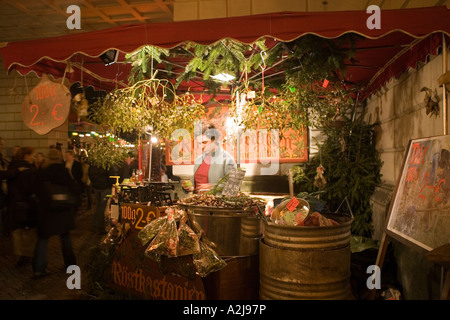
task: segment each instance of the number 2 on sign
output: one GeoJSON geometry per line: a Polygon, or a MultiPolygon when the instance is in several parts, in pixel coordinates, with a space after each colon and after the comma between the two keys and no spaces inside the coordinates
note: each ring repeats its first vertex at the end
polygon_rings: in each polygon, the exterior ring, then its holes
{"type": "Polygon", "coordinates": [[[36,108],[36,112],[35,112],[33,117],[30,123],[31,126],[36,126],[45,124],[41,121],[42,122],[34,122],[39,112],[39,106],[35,104],[33,104],[32,106],[31,104],[30,111],[32,113],[34,108],[35,110],[36,108]]]}
{"type": "Polygon", "coordinates": [[[442,198],[437,198],[437,194],[439,193],[440,186],[443,182],[445,185],[445,179],[441,179],[437,185],[436,186],[432,185],[428,185],[428,183],[427,182],[430,174],[427,172],[424,177],[424,182],[419,192],[418,197],[423,199],[423,202],[427,201],[426,200],[426,196],[422,194],[422,193],[425,188],[434,189],[434,199],[437,203],[438,202],[442,201],[442,198]]]}

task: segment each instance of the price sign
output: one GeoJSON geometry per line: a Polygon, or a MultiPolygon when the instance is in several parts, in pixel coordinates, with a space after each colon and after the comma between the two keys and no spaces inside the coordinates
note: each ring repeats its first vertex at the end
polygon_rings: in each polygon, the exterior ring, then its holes
{"type": "Polygon", "coordinates": [[[228,178],[224,187],[222,191],[222,195],[227,196],[236,196],[239,192],[241,187],[242,181],[245,175],[246,171],[242,169],[238,170],[239,169],[234,169],[230,171],[228,178]]]}
{"type": "Polygon", "coordinates": [[[42,135],[46,134],[56,127],[58,127],[64,123],[69,115],[71,99],[71,95],[69,89],[64,85],[51,81],[45,73],[36,87],[33,88],[24,99],[21,110],[22,118],[27,127],[42,135]]]}
{"type": "Polygon", "coordinates": [[[299,200],[297,198],[293,197],[287,204],[286,207],[288,210],[292,212],[297,207],[299,203],[299,200]]]}
{"type": "Polygon", "coordinates": [[[128,222],[133,230],[139,231],[144,227],[151,221],[161,216],[161,213],[165,212],[166,207],[159,207],[143,205],[139,204],[127,203],[121,203],[120,208],[121,222],[124,223],[128,222]]]}

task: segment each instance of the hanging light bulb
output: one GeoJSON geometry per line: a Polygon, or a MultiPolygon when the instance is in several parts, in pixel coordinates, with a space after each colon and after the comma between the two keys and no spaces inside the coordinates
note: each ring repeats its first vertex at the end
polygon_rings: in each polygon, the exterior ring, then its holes
{"type": "Polygon", "coordinates": [[[212,76],[211,77],[216,80],[223,82],[228,82],[236,78],[232,75],[222,72],[222,73],[212,76]]]}

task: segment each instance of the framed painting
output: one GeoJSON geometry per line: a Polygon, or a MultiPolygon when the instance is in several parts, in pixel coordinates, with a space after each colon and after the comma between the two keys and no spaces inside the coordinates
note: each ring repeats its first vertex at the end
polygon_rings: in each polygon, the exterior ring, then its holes
{"type": "Polygon", "coordinates": [[[427,252],[450,242],[450,136],[446,135],[410,140],[404,160],[401,173],[398,180],[386,227],[386,234],[413,248],[427,252]]]}

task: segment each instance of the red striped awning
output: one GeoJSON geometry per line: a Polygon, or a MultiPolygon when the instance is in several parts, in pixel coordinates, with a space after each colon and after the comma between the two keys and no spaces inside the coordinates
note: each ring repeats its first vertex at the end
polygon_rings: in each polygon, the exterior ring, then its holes
{"type": "Polygon", "coordinates": [[[365,96],[376,90],[392,77],[396,77],[427,57],[436,54],[442,43],[443,36],[450,36],[450,10],[442,6],[437,7],[391,10],[381,10],[381,29],[368,29],[367,21],[371,14],[363,11],[315,12],[288,12],[216,19],[163,23],[152,23],[120,26],[97,31],[76,33],[65,36],[9,43],[0,50],[6,70],[10,71],[14,69],[24,75],[30,72],[35,72],[40,76],[44,73],[51,74],[56,78],[66,77],[72,81],[78,81],[82,75],[84,84],[91,85],[98,89],[109,90],[126,82],[130,66],[126,64],[115,64],[108,66],[96,62],[101,54],[110,49],[116,49],[121,52],[121,57],[145,45],[151,45],[167,48],[172,48],[189,41],[201,44],[210,44],[225,38],[231,38],[248,44],[262,38],[269,38],[288,42],[308,34],[313,34],[326,38],[336,38],[349,33],[360,35],[362,39],[356,43],[356,63],[347,67],[346,80],[365,84],[367,88],[365,96]],[[64,72],[67,60],[71,62],[76,69],[82,62],[83,71],[70,74],[64,72]]]}

